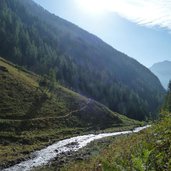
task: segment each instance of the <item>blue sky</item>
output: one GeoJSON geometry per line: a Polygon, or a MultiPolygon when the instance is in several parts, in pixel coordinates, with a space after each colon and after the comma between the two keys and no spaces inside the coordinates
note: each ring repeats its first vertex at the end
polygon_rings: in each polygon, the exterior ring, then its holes
{"type": "Polygon", "coordinates": [[[144,65],[148,67],[152,66],[156,62],[167,60],[171,60],[171,16],[170,12],[171,6],[171,0],[167,0],[163,1],[159,0],[142,0],[140,1],[134,0],[71,0],[33,0],[52,13],[71,22],[92,33],[96,35],[112,46],[116,49],[123,52],[129,56],[134,58],[144,65]]]}

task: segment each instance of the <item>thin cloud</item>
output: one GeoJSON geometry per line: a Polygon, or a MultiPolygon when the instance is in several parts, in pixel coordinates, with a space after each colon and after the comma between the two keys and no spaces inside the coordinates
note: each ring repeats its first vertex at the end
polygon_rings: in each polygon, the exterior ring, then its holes
{"type": "Polygon", "coordinates": [[[169,29],[170,31],[171,29],[171,0],[107,0],[105,1],[106,7],[106,11],[115,12],[124,17],[138,24],[148,26],[157,26],[169,29]]]}

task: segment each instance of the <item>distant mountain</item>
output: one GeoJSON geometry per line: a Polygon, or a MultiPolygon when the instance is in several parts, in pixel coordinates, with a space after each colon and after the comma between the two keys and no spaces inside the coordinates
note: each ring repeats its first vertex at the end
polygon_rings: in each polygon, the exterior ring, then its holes
{"type": "Polygon", "coordinates": [[[162,101],[164,90],[157,77],[152,74],[151,71],[133,59],[122,53],[116,50],[95,36],[81,29],[75,25],[51,14],[35,3],[30,0],[0,0],[0,55],[13,62],[37,73],[42,75],[47,74],[51,71],[55,74],[58,81],[62,84],[86,96],[94,99],[104,104],[114,111],[121,113],[132,118],[142,120],[148,117],[156,118],[156,112],[162,101]]]}
{"type": "Polygon", "coordinates": [[[166,89],[168,88],[169,80],[171,80],[171,61],[162,61],[164,62],[155,63],[150,69],[159,79],[161,82],[164,88],[166,89]]]}

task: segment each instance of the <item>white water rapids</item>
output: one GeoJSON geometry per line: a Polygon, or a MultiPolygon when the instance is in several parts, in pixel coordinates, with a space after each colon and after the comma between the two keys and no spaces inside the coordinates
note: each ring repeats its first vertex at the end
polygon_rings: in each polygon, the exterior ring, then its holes
{"type": "Polygon", "coordinates": [[[34,168],[48,164],[49,162],[58,156],[60,156],[61,153],[65,153],[69,151],[71,152],[73,151],[77,151],[81,148],[85,147],[88,143],[92,142],[92,141],[107,137],[115,136],[120,135],[135,133],[147,128],[151,126],[149,125],[141,127],[139,127],[136,128],[132,131],[128,131],[109,133],[103,133],[95,135],[96,134],[91,134],[87,135],[79,136],[63,140],[62,140],[47,147],[39,151],[33,152],[31,155],[31,159],[29,159],[13,166],[3,170],[4,171],[29,171],[33,169],[34,168]]]}

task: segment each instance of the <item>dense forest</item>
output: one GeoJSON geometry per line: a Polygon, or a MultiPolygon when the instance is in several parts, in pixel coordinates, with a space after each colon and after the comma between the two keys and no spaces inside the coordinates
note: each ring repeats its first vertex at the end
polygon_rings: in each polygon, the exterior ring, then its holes
{"type": "Polygon", "coordinates": [[[95,36],[94,36],[74,25],[54,15],[49,13],[41,7],[37,5],[31,0],[0,0],[0,56],[5,58],[36,73],[43,75],[48,75],[52,73],[60,83],[79,93],[87,96],[101,102],[114,111],[121,113],[135,119],[143,120],[150,117],[155,118],[156,116],[156,110],[161,104],[164,92],[165,92],[158,79],[150,71],[135,60],[120,52],[114,49],[95,36]]]}

